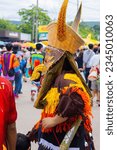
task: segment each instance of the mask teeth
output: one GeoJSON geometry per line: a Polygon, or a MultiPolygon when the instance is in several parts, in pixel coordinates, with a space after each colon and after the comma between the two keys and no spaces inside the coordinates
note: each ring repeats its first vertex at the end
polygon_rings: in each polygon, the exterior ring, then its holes
{"type": "Polygon", "coordinates": [[[64,0],[64,1],[62,5],[61,9],[59,13],[58,20],[57,25],[58,23],[57,28],[57,34],[58,40],[62,41],[65,40],[66,36],[66,11],[68,3],[68,0],[64,0]]]}
{"type": "Polygon", "coordinates": [[[72,25],[72,27],[76,33],[78,30],[78,29],[81,17],[82,5],[82,1],[81,3],[77,13],[74,21],[72,25]]]}

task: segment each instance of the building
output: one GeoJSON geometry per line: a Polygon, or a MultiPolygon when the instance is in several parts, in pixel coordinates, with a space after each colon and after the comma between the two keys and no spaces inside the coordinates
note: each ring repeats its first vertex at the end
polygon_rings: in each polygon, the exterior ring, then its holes
{"type": "Polygon", "coordinates": [[[16,32],[5,30],[0,30],[0,40],[5,42],[9,42],[22,41],[31,41],[31,34],[22,33],[18,32],[16,32]]]}

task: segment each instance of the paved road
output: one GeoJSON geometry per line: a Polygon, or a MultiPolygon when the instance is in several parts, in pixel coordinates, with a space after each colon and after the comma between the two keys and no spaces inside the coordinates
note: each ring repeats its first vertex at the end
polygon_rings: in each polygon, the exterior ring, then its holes
{"type": "MultiPolygon", "coordinates": [[[[16,99],[16,104],[18,113],[17,126],[17,132],[20,132],[25,134],[30,130],[40,117],[41,110],[36,109],[33,107],[33,103],[30,99],[30,91],[31,85],[29,80],[27,83],[23,83],[23,95],[22,93],[18,99],[16,99]]],[[[93,131],[94,139],[96,150],[100,150],[100,141],[99,143],[100,139],[100,134],[99,136],[100,130],[100,112],[99,108],[94,101],[93,112],[93,117],[94,115],[93,122],[93,131]]],[[[37,150],[38,145],[34,143],[32,143],[32,150],[37,150]]]]}

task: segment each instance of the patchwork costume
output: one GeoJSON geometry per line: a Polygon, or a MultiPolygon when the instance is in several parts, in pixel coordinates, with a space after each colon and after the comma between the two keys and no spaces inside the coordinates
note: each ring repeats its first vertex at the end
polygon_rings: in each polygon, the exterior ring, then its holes
{"type": "Polygon", "coordinates": [[[73,150],[95,150],[91,134],[92,133],[91,122],[92,113],[91,112],[91,94],[85,82],[77,68],[73,55],[80,46],[84,44],[83,39],[76,33],[79,25],[81,10],[82,4],[81,4],[71,29],[65,22],[66,11],[68,0],[64,0],[61,10],[59,14],[58,21],[48,25],[48,46],[47,46],[45,59],[48,58],[48,62],[50,65],[44,77],[44,79],[35,104],[35,107],[39,109],[43,109],[39,123],[39,133],[38,138],[39,146],[38,150],[68,150],[66,149],[73,150]],[[63,117],[67,117],[67,120],[62,123],[58,124],[54,127],[45,129],[41,124],[41,121],[45,118],[50,117],[54,117],[57,115],[63,117]],[[64,138],[68,132],[70,133],[68,136],[69,138],[64,138]],[[72,135],[73,136],[72,141],[68,142],[72,135]],[[68,144],[64,145],[63,139],[66,143],[68,144]],[[80,125],[75,125],[78,123],[80,125]]]}

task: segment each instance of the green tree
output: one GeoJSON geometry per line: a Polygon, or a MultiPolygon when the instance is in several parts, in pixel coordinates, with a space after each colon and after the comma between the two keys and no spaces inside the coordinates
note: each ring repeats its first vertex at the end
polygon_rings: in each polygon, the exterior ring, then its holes
{"type": "Polygon", "coordinates": [[[18,31],[17,26],[9,21],[4,19],[0,19],[0,29],[3,30],[10,30],[15,32],[16,31],[17,32],[18,31]]]}
{"type": "Polygon", "coordinates": [[[99,38],[100,33],[100,29],[99,25],[95,25],[92,27],[88,25],[83,22],[82,22],[79,27],[79,32],[82,37],[85,38],[90,34],[92,35],[92,39],[99,40],[98,38],[99,38]]]}
{"type": "MultiPolygon", "coordinates": [[[[79,26],[78,33],[83,37],[81,38],[86,38],[91,32],[92,39],[97,40],[99,40],[100,30],[100,26],[98,25],[91,26],[84,22],[81,22],[79,26]]],[[[72,21],[67,23],[70,25],[71,26],[73,22],[72,21]]]]}
{"type": "Polygon", "coordinates": [[[33,27],[33,26],[37,19],[40,26],[41,25],[47,25],[51,20],[49,16],[48,16],[46,11],[40,8],[38,8],[38,17],[36,17],[37,15],[36,16],[37,12],[37,7],[32,5],[31,7],[30,5],[30,9],[26,9],[24,8],[20,10],[19,11],[18,13],[21,17],[21,24],[19,25],[19,29],[24,33],[30,33],[31,35],[33,27]]]}
{"type": "Polygon", "coordinates": [[[100,30],[100,26],[98,25],[94,25],[96,26],[93,26],[95,37],[95,38],[99,40],[100,30]]]}

